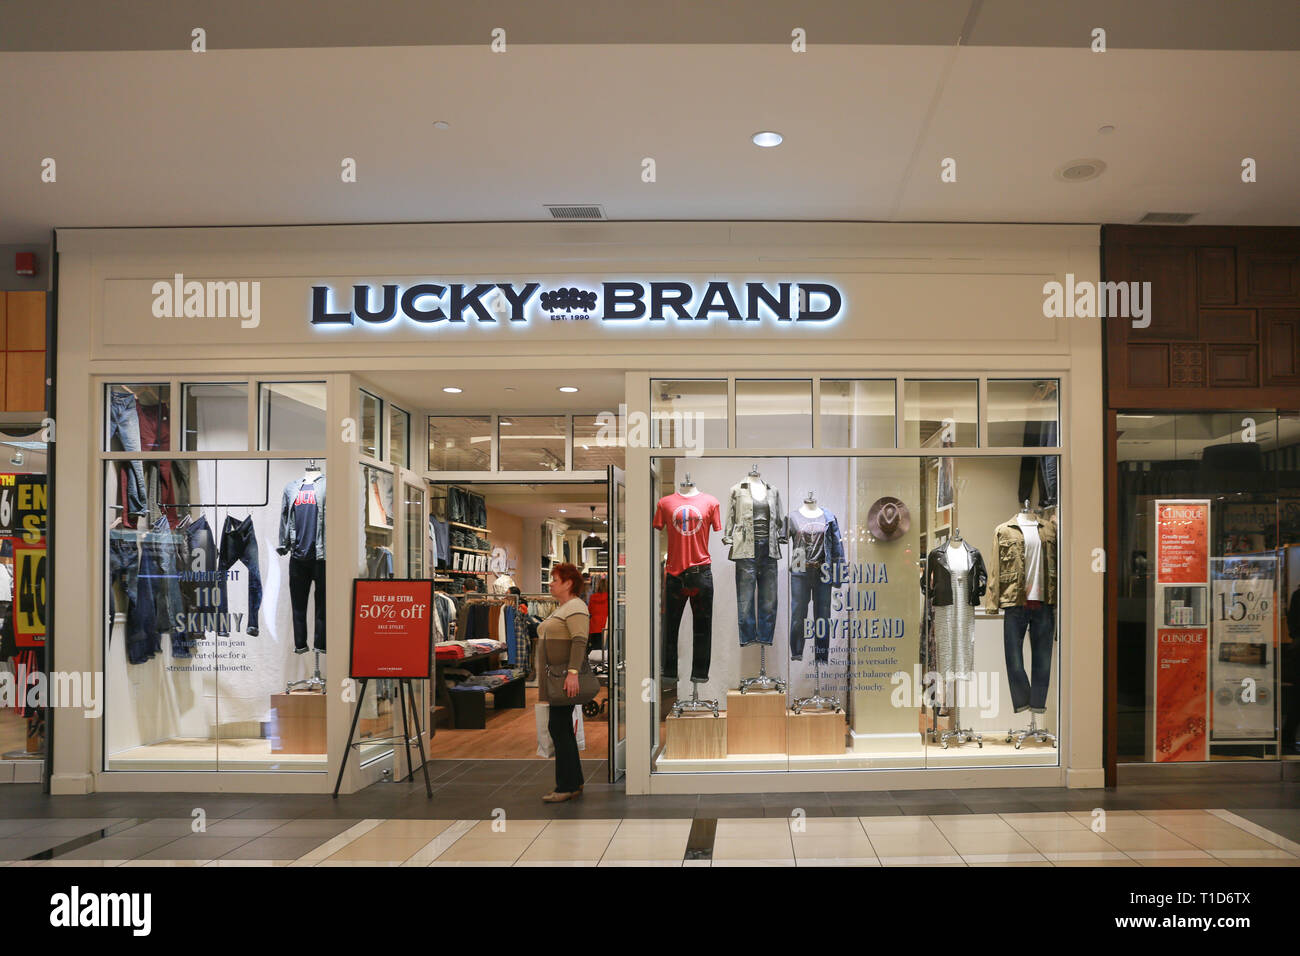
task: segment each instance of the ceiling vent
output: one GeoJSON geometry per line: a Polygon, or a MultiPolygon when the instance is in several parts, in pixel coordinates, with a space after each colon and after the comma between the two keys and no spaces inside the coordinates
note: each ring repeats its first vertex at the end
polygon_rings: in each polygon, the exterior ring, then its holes
{"type": "Polygon", "coordinates": [[[553,220],[574,221],[593,221],[606,220],[606,216],[602,206],[597,204],[573,205],[554,205],[546,204],[545,208],[549,211],[553,220]]]}
{"type": "Polygon", "coordinates": [[[1139,224],[1158,224],[1177,225],[1186,224],[1198,214],[1194,213],[1148,212],[1139,220],[1139,224]]]}

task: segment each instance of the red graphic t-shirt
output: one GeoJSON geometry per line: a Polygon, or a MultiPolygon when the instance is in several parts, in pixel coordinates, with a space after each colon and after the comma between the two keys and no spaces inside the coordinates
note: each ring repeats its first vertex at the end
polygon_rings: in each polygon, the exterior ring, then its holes
{"type": "Polygon", "coordinates": [[[660,499],[657,505],[653,525],[657,529],[668,529],[668,550],[667,573],[677,577],[690,567],[711,563],[708,549],[710,530],[720,531],[722,527],[719,501],[703,492],[689,497],[675,493],[660,499]]]}

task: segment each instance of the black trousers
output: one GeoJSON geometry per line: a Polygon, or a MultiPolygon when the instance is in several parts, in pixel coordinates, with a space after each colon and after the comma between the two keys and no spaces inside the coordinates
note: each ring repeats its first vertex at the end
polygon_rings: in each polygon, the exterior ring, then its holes
{"type": "Polygon", "coordinates": [[[676,682],[678,666],[678,634],[686,603],[690,603],[693,622],[693,647],[691,681],[698,683],[708,682],[711,657],[711,625],[714,589],[710,565],[705,564],[686,569],[680,576],[665,574],[664,599],[662,679],[676,682]]]}
{"type": "Polygon", "coordinates": [[[307,600],[314,584],[315,587],[314,602],[315,619],[314,644],[315,650],[326,651],[325,634],[325,586],[326,560],[313,557],[298,558],[291,555],[289,563],[289,582],[292,610],[295,650],[300,653],[308,650],[307,633],[307,600]]]}
{"type": "Polygon", "coordinates": [[[579,790],[583,785],[583,775],[573,722],[574,704],[563,705],[549,704],[548,729],[555,748],[556,772],[556,792],[567,793],[579,790]]]}

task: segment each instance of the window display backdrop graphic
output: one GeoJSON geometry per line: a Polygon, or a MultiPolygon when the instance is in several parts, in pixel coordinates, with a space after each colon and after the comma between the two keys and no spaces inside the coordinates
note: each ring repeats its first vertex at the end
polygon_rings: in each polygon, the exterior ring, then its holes
{"type": "MultiPolygon", "coordinates": [[[[162,653],[142,664],[129,664],[125,656],[124,624],[119,613],[106,655],[107,710],[106,745],[108,754],[177,737],[212,738],[224,726],[236,736],[258,736],[258,723],[270,720],[271,696],[283,692],[286,682],[311,675],[313,656],[293,654],[292,610],[288,584],[288,557],[277,554],[281,493],[286,483],[303,475],[306,460],[270,460],[268,485],[266,461],[195,461],[191,495],[199,502],[258,502],[268,497],[265,508],[202,509],[218,543],[226,516],[253,517],[263,590],[258,637],[248,636],[248,569],[237,563],[238,578],[227,581],[228,612],[232,615],[232,632],[222,638],[208,631],[190,660],[172,658],[170,640],[164,637],[162,653]],[[240,630],[233,630],[233,615],[240,615],[240,630]]],[[[245,431],[246,407],[242,400],[228,403],[206,402],[199,405],[198,450],[230,447],[231,433],[245,431]]],[[[117,501],[117,468],[107,470],[107,501],[117,501]]],[[[281,420],[276,426],[292,430],[295,424],[281,420]]]]}

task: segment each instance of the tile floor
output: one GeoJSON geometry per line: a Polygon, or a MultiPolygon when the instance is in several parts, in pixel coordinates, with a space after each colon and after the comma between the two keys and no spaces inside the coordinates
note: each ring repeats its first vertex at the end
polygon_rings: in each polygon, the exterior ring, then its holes
{"type": "Polygon", "coordinates": [[[185,819],[77,818],[0,820],[0,861],[9,866],[645,866],[709,865],[714,866],[1300,866],[1300,844],[1227,810],[1112,810],[1101,815],[1080,811],[809,817],[511,819],[370,819],[352,820],[228,818],[209,823],[206,832],[194,833],[185,819]],[[698,831],[708,835],[703,842],[691,839],[698,831]]]}
{"type": "Polygon", "coordinates": [[[609,866],[1290,866],[1300,864],[1300,783],[1126,786],[1112,791],[1041,788],[638,796],[606,782],[604,762],[584,763],[588,782],[582,800],[553,806],[540,803],[553,768],[543,761],[432,761],[434,796],[427,798],[422,783],[386,783],[352,795],[116,793],[45,797],[34,784],[0,786],[0,866],[393,866],[560,865],[609,866]],[[196,811],[204,826],[195,832],[196,811]]]}

